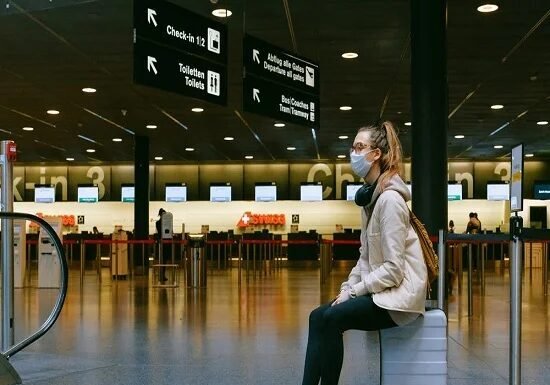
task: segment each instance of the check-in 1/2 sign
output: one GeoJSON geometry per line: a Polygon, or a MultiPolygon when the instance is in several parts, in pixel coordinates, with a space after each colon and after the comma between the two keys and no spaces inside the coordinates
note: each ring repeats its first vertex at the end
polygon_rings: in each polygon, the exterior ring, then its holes
{"type": "Polygon", "coordinates": [[[319,66],[314,62],[281,49],[266,42],[246,34],[243,43],[243,61],[245,68],[245,75],[243,85],[243,104],[244,110],[319,129],[319,66]]]}
{"type": "Polygon", "coordinates": [[[134,0],[134,79],[137,83],[225,105],[227,100],[227,27],[222,24],[162,0],[134,0]]]}

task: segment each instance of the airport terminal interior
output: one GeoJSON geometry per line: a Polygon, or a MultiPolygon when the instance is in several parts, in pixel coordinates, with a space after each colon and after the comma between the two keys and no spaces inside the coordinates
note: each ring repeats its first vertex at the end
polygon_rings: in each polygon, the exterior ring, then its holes
{"type": "MultiPolygon", "coordinates": [[[[106,384],[301,384],[308,337],[308,316],[314,308],[335,298],[360,254],[361,210],[353,200],[363,181],[350,168],[350,149],[359,126],[388,119],[396,125],[403,148],[402,176],[413,196],[408,206],[415,210],[415,191],[431,194],[433,167],[415,181],[415,155],[420,151],[447,157],[447,200],[441,240],[433,230],[429,232],[445,266],[431,293],[437,293],[441,282],[445,300],[428,302],[446,311],[446,374],[427,371],[428,364],[418,362],[410,378],[392,383],[383,378],[381,338],[378,332],[348,331],[344,333],[345,355],[339,384],[417,385],[421,384],[486,385],[550,384],[550,348],[548,278],[550,202],[550,4],[545,0],[515,1],[437,1],[440,12],[418,12],[427,6],[423,0],[298,0],[0,0],[0,165],[2,181],[1,211],[33,214],[47,222],[62,242],[60,250],[43,226],[28,218],[2,219],[2,354],[48,322],[63,290],[62,255],[67,261],[66,297],[53,326],[38,340],[7,358],[25,385],[106,384]],[[419,63],[441,79],[445,92],[441,109],[419,111],[412,97],[438,83],[420,84],[419,63]],[[526,231],[518,270],[515,247],[510,242],[510,217],[520,214],[526,231]],[[424,35],[443,62],[419,58],[417,31],[433,25],[435,33],[424,35]],[[444,117],[444,127],[425,129],[431,112],[444,117]],[[469,231],[469,213],[479,215],[479,231],[469,231]],[[14,270],[13,277],[6,273],[6,254],[14,270]],[[418,134],[426,140],[418,150],[418,134]]],[[[15,384],[1,370],[0,385],[15,384]]]]}

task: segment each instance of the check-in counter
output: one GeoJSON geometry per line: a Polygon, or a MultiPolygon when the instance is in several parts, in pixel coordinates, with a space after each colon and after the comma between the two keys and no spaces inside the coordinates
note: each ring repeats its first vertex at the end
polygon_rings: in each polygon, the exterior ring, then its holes
{"type": "MultiPolygon", "coordinates": [[[[333,260],[352,260],[356,261],[359,257],[359,245],[353,244],[339,244],[335,243],[333,246],[333,260]]],[[[352,231],[350,230],[343,233],[333,233],[333,241],[353,241],[360,242],[360,230],[352,231]]]]}
{"type": "Polygon", "coordinates": [[[302,231],[295,233],[288,233],[287,238],[289,242],[287,249],[288,261],[309,260],[318,260],[319,250],[319,235],[315,230],[308,232],[302,231]],[[299,242],[293,243],[293,241],[309,241],[302,244],[299,242]]]}

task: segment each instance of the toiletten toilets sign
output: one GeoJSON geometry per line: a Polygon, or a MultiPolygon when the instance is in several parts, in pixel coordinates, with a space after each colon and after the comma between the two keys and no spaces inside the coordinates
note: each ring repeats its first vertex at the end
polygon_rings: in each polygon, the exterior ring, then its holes
{"type": "Polygon", "coordinates": [[[319,117],[320,112],[319,103],[319,66],[310,60],[296,55],[249,35],[245,35],[243,42],[243,61],[244,69],[243,92],[243,108],[247,111],[306,126],[316,128],[320,128],[319,117]]]}
{"type": "Polygon", "coordinates": [[[134,0],[134,81],[140,84],[169,91],[223,105],[227,104],[227,27],[222,24],[165,1],[159,0],[134,0]]]}

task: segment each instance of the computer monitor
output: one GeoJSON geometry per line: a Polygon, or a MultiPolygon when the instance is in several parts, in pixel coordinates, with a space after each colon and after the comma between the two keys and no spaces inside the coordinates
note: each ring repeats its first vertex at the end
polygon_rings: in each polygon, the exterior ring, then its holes
{"type": "Polygon", "coordinates": [[[122,184],[121,187],[121,201],[124,202],[131,203],[135,202],[135,189],[134,184],[122,184]]]}
{"type": "Polygon", "coordinates": [[[55,188],[53,185],[35,184],[34,189],[35,195],[34,202],[39,203],[55,203],[55,188]]]}
{"type": "Polygon", "coordinates": [[[492,182],[487,182],[487,200],[496,201],[504,201],[510,199],[510,185],[504,182],[500,183],[492,182]]]}
{"type": "Polygon", "coordinates": [[[80,203],[97,203],[99,199],[99,189],[97,185],[89,184],[79,184],[77,187],[77,201],[80,203]]]}
{"type": "Polygon", "coordinates": [[[346,186],[346,200],[350,201],[354,201],[357,190],[363,186],[364,184],[359,182],[356,182],[352,183],[348,183],[346,186]]]}
{"type": "Polygon", "coordinates": [[[210,183],[210,202],[230,202],[232,198],[231,184],[227,182],[228,183],[210,183]]]}
{"type": "Polygon", "coordinates": [[[277,201],[277,187],[275,182],[259,182],[255,184],[255,202],[262,202],[277,201]]]}
{"type": "Polygon", "coordinates": [[[462,200],[462,184],[458,184],[449,182],[448,187],[448,201],[461,200],[462,200]]]}
{"type": "Polygon", "coordinates": [[[545,200],[549,200],[550,198],[550,181],[535,181],[533,187],[533,195],[534,199],[545,200]]]}
{"type": "Polygon", "coordinates": [[[186,183],[166,183],[165,188],[165,202],[187,202],[187,188],[186,183]]]}
{"type": "Polygon", "coordinates": [[[302,182],[300,189],[300,201],[322,201],[323,186],[322,186],[321,182],[316,182],[312,183],[308,182],[302,182]]]}

